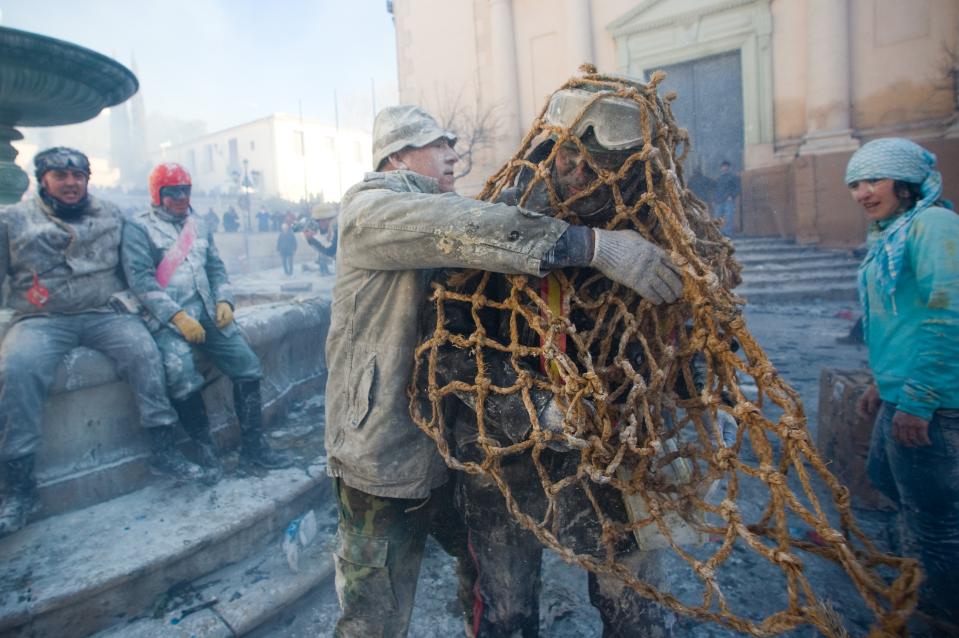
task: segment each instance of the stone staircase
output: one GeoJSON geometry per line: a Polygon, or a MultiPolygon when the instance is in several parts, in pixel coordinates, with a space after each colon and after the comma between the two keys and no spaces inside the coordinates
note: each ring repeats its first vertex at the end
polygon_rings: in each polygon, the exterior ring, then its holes
{"type": "Polygon", "coordinates": [[[781,238],[738,238],[733,241],[736,248],[735,257],[743,266],[743,283],[734,291],[752,304],[786,303],[812,301],[857,301],[856,276],[860,260],[847,250],[824,249],[812,246],[802,246],[781,238]]]}
{"type": "MultiPolygon", "coordinates": [[[[229,473],[214,487],[155,478],[145,469],[149,451],[126,385],[117,379],[111,363],[94,351],[75,350],[59,375],[43,425],[44,438],[36,460],[42,508],[26,528],[0,541],[0,636],[77,638],[94,635],[113,638],[132,636],[236,636],[248,633],[331,577],[330,550],[320,541],[304,547],[295,571],[281,545],[292,521],[314,509],[322,538],[330,538],[336,522],[322,448],[323,388],[325,384],[324,344],[329,318],[329,300],[316,300],[240,309],[236,319],[263,363],[264,417],[274,445],[296,451],[300,460],[296,467],[268,472],[240,465],[235,449],[238,438],[228,380],[211,370],[203,396],[229,473]]],[[[187,455],[192,452],[184,434],[180,439],[187,455]]]]}

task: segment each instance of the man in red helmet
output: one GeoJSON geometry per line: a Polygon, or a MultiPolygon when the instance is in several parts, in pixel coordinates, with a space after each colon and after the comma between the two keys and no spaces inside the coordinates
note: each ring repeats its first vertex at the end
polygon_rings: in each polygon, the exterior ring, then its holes
{"type": "Polygon", "coordinates": [[[114,205],[87,195],[91,164],[82,152],[61,146],[39,152],[34,159],[38,195],[6,208],[0,216],[0,283],[9,279],[5,305],[14,311],[14,321],[0,347],[0,537],[22,528],[38,501],[33,469],[45,401],[60,363],[74,347],[85,346],[102,352],[114,362],[118,374],[130,384],[143,426],[150,432],[154,450],[150,468],[159,473],[190,479],[204,478],[203,469],[185,459],[175,446],[174,429],[178,418],[166,396],[159,353],[139,317],[114,310],[115,302],[126,287],[118,271],[122,216],[114,205]]]}
{"type": "Polygon", "coordinates": [[[214,244],[212,232],[204,218],[195,214],[190,206],[191,180],[187,171],[179,164],[165,163],[155,167],[148,178],[153,207],[133,216],[124,227],[121,254],[123,268],[131,289],[147,310],[149,327],[162,353],[170,396],[183,425],[199,445],[202,464],[219,472],[220,464],[209,430],[209,423],[200,391],[205,383],[195,366],[193,347],[199,348],[233,383],[235,407],[242,432],[241,455],[248,460],[267,469],[286,467],[292,463],[291,455],[271,449],[263,436],[260,388],[261,370],[258,358],[234,323],[234,301],[225,267],[214,244]]]}

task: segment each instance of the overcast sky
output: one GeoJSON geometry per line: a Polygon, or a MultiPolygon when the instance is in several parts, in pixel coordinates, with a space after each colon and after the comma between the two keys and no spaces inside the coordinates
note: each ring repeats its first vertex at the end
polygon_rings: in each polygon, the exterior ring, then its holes
{"type": "Polygon", "coordinates": [[[152,1],[120,0],[0,0],[0,25],[36,32],[85,46],[129,65],[134,56],[147,111],[188,120],[204,120],[209,132],[278,112],[298,114],[298,100],[302,100],[303,115],[333,121],[333,89],[338,91],[341,116],[346,123],[370,125],[371,79],[376,83],[378,107],[396,96],[396,61],[394,28],[384,0],[174,0],[152,1]]]}

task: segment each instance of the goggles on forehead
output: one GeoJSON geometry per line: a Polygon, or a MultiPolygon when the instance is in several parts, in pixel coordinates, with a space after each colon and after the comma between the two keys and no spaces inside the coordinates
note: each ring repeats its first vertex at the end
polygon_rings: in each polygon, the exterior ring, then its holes
{"type": "Polygon", "coordinates": [[[65,147],[54,147],[37,154],[34,159],[36,174],[38,181],[46,171],[55,170],[76,170],[90,176],[90,165],[87,156],[79,151],[65,147]]]}
{"type": "Polygon", "coordinates": [[[550,100],[545,116],[545,123],[565,128],[581,139],[590,128],[601,148],[617,151],[642,146],[645,141],[642,130],[639,105],[632,100],[612,95],[596,99],[598,93],[579,89],[565,89],[555,92],[550,100]]]}
{"type": "Polygon", "coordinates": [[[176,185],[172,186],[165,186],[160,189],[160,197],[169,197],[175,199],[188,198],[191,194],[191,185],[176,185]]]}

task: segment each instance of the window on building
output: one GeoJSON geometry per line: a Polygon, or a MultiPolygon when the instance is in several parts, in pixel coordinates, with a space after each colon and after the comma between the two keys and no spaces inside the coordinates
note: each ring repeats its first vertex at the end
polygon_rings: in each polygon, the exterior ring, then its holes
{"type": "Polygon", "coordinates": [[[305,145],[304,132],[298,130],[293,132],[294,134],[294,152],[302,156],[305,156],[305,145]]]}
{"type": "Polygon", "coordinates": [[[214,148],[212,144],[207,144],[204,146],[203,163],[203,172],[213,172],[214,168],[214,148]]]}
{"type": "Polygon", "coordinates": [[[260,170],[254,170],[250,172],[250,178],[253,183],[253,187],[257,190],[262,190],[263,180],[263,176],[260,170]]]}
{"type": "Polygon", "coordinates": [[[250,150],[253,151],[255,150],[255,141],[251,140],[250,143],[250,150]]]}
{"type": "Polygon", "coordinates": [[[334,148],[334,138],[329,136],[325,136],[320,139],[322,150],[333,152],[334,148]]]}
{"type": "Polygon", "coordinates": [[[187,157],[187,161],[189,169],[191,173],[197,173],[197,163],[196,150],[192,148],[188,150],[187,157]]]}
{"type": "Polygon", "coordinates": [[[238,143],[237,138],[230,138],[228,141],[229,165],[232,168],[239,166],[239,162],[238,143]]]}

